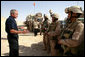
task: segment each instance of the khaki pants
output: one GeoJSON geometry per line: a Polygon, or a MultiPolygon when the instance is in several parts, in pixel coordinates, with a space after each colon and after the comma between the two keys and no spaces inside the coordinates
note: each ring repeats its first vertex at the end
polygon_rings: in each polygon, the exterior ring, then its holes
{"type": "Polygon", "coordinates": [[[50,53],[50,40],[48,35],[44,36],[47,38],[45,38],[46,40],[46,44],[47,52],[50,53]]]}
{"type": "Polygon", "coordinates": [[[56,40],[50,40],[51,52],[52,57],[53,56],[57,56],[57,50],[55,48],[56,44],[56,40]]]}
{"type": "Polygon", "coordinates": [[[44,48],[47,49],[46,44],[46,36],[44,32],[43,35],[43,40],[44,48]]]}

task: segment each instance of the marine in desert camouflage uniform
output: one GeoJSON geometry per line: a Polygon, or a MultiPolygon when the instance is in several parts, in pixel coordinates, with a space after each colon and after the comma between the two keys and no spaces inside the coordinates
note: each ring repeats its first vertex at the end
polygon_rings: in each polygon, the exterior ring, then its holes
{"type": "Polygon", "coordinates": [[[48,38],[50,46],[51,56],[57,56],[57,51],[55,47],[57,43],[57,38],[60,34],[61,29],[60,26],[60,22],[58,21],[59,17],[59,15],[54,13],[50,16],[52,17],[52,22],[49,26],[48,31],[48,38]]]}
{"type": "Polygon", "coordinates": [[[69,22],[65,25],[67,25],[62,34],[61,35],[61,36],[58,43],[61,44],[64,49],[64,54],[68,55],[72,55],[75,56],[82,55],[80,56],[84,55],[84,50],[83,52],[84,48],[84,31],[83,33],[84,29],[84,24],[80,21],[78,21],[79,16],[83,13],[81,7],[79,6],[73,6],[66,8],[65,11],[68,15],[68,18],[69,22]]]}
{"type": "Polygon", "coordinates": [[[48,30],[49,23],[48,20],[49,19],[47,15],[45,13],[44,15],[44,20],[42,24],[42,26],[43,38],[44,50],[48,49],[47,48],[47,37],[45,32],[48,30]]]}

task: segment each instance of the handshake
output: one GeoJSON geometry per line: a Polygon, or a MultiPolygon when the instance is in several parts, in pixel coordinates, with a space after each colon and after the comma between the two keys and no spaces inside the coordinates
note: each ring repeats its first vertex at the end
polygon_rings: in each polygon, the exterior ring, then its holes
{"type": "Polygon", "coordinates": [[[19,33],[26,34],[24,33],[29,33],[29,32],[25,27],[21,26],[22,27],[18,27],[19,31],[19,33]]]}

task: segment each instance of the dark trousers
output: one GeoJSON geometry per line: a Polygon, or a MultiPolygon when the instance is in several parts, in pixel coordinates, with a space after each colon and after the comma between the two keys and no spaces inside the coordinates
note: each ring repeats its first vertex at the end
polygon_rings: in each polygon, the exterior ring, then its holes
{"type": "Polygon", "coordinates": [[[9,51],[9,56],[19,56],[19,49],[18,40],[14,39],[8,39],[9,47],[10,53],[9,51]]]}
{"type": "Polygon", "coordinates": [[[37,36],[37,33],[41,30],[37,29],[34,29],[34,36],[37,36]]]}

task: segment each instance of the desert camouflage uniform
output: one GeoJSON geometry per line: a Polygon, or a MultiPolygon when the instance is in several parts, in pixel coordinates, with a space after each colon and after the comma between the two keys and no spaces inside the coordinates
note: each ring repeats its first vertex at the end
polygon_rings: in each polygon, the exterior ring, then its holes
{"type": "Polygon", "coordinates": [[[49,29],[49,33],[48,31],[50,43],[51,51],[51,55],[53,56],[57,56],[57,51],[55,47],[57,44],[57,39],[60,34],[61,28],[60,29],[60,24],[57,20],[57,22],[54,22],[50,24],[49,29]]]}
{"type": "MultiPolygon", "coordinates": [[[[67,47],[71,47],[71,51],[73,47],[77,47],[80,43],[81,42],[82,42],[80,38],[80,34],[81,36],[84,28],[84,24],[82,22],[78,21],[75,22],[71,23],[70,23],[66,29],[65,27],[64,33],[62,37],[62,38],[66,38],[63,40],[62,39],[63,45],[69,46],[67,47]]],[[[83,37],[83,36],[82,35],[82,37],[83,37]]],[[[66,50],[65,51],[66,53],[66,50]]]]}
{"type": "MultiPolygon", "coordinates": [[[[57,38],[60,34],[61,29],[60,26],[60,22],[58,20],[54,22],[53,22],[49,25],[48,32],[48,38],[47,36],[48,40],[48,48],[51,52],[52,57],[53,56],[56,56],[57,55],[57,51],[55,47],[56,47],[57,43],[57,38]]],[[[55,14],[53,14],[50,16],[55,18],[55,19],[59,19],[59,15],[54,13],[55,14]]]]}
{"type": "MultiPolygon", "coordinates": [[[[62,42],[62,46],[64,48],[64,54],[69,53],[70,55],[80,55],[83,54],[84,55],[84,51],[83,50],[84,50],[84,32],[83,31],[84,31],[84,24],[81,21],[78,21],[78,19],[76,19],[76,21],[73,22],[71,22],[67,24],[67,27],[64,29],[64,32],[63,32],[62,37],[63,39],[61,39],[61,42],[62,42]]],[[[71,10],[75,10],[70,8],[71,10]]],[[[79,11],[79,13],[81,13],[81,11],[79,11]]],[[[77,8],[79,10],[79,8],[77,8]]],[[[75,6],[73,8],[74,8],[75,6]]],[[[76,10],[76,8],[75,9],[76,10]]],[[[77,11],[78,12],[78,11],[77,11]]]]}

